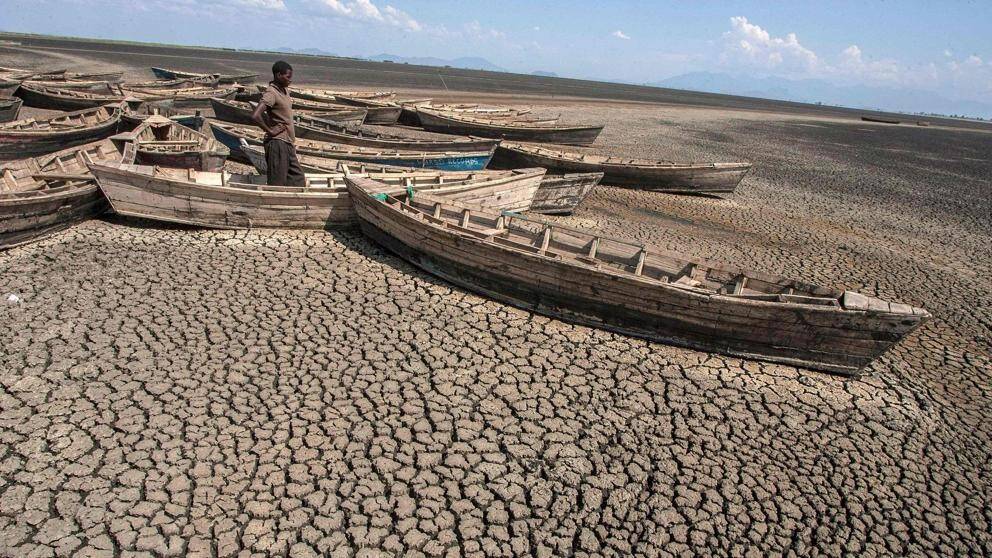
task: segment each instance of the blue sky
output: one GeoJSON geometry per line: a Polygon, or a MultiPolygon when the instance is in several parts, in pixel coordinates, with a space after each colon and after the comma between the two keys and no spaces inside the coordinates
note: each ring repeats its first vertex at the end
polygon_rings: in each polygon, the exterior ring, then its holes
{"type": "Polygon", "coordinates": [[[953,99],[985,100],[992,97],[992,2],[846,2],[708,2],[464,0],[457,2],[431,0],[0,0],[0,26],[3,30],[189,44],[253,48],[316,48],[342,55],[391,54],[448,58],[478,55],[514,72],[553,71],[563,76],[647,83],[688,72],[705,71],[820,79],[843,85],[867,85],[931,91],[953,99]]]}

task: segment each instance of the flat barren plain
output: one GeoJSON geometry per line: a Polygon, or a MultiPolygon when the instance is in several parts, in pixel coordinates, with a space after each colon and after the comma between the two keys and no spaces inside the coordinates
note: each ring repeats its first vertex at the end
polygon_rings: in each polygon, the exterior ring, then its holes
{"type": "MultiPolygon", "coordinates": [[[[857,111],[609,84],[281,55],[293,63],[298,83],[397,90],[408,96],[523,104],[570,122],[606,122],[596,149],[615,154],[682,161],[751,161],[755,168],[727,199],[684,197],[600,186],[565,223],[751,268],[863,292],[927,308],[935,318],[853,379],[672,347],[544,318],[466,292],[413,268],[355,232],[213,231],[105,216],[0,256],[0,556],[358,556],[991,555],[992,534],[992,126],[931,118],[929,127],[862,123],[857,111]]],[[[21,46],[0,46],[0,66],[43,65],[126,70],[129,78],[150,79],[149,65],[217,71],[245,68],[263,73],[278,55],[24,38],[21,46]]]]}

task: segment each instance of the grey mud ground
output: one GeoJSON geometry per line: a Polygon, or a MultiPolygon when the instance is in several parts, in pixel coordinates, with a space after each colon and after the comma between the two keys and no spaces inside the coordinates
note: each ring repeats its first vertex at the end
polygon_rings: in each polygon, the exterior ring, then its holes
{"type": "Polygon", "coordinates": [[[571,120],[607,120],[600,144],[609,152],[683,160],[750,159],[756,168],[729,199],[691,198],[600,187],[567,222],[695,254],[927,307],[936,318],[854,379],[674,348],[532,315],[459,290],[404,263],[354,232],[211,231],[111,218],[91,221],[41,242],[0,255],[0,556],[356,556],[992,555],[992,368],[990,134],[722,110],[580,103],[542,108],[571,120]]]}

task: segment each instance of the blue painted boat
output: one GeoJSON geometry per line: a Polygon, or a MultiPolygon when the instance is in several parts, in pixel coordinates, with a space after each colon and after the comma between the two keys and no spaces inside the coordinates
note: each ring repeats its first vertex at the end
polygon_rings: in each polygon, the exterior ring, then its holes
{"type": "MultiPolygon", "coordinates": [[[[484,170],[493,156],[495,148],[473,152],[434,152],[369,148],[297,138],[296,147],[298,153],[327,159],[346,160],[385,165],[448,171],[471,171],[484,170]]],[[[249,161],[240,147],[240,140],[244,139],[249,144],[262,145],[264,136],[261,130],[251,127],[233,125],[212,120],[208,121],[214,137],[231,150],[230,158],[242,161],[249,161]]]]}

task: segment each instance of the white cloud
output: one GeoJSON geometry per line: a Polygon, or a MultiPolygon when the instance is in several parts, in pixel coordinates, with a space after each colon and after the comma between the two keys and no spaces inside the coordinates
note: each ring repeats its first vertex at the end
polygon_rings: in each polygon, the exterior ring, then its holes
{"type": "Polygon", "coordinates": [[[283,0],[231,0],[231,3],[241,5],[250,8],[255,8],[273,10],[283,10],[287,9],[283,0]]]}
{"type": "Polygon", "coordinates": [[[538,26],[535,26],[531,29],[534,31],[539,31],[542,29],[538,26]]]}
{"type": "Polygon", "coordinates": [[[630,38],[629,36],[624,33],[620,30],[617,30],[612,33],[611,32],[611,36],[624,40],[629,40],[630,38]]]}
{"type": "MultiPolygon", "coordinates": [[[[320,0],[321,4],[335,16],[362,21],[368,21],[380,23],[413,31],[419,31],[423,28],[421,24],[408,14],[390,5],[385,5],[381,10],[370,0],[320,0]]],[[[264,2],[273,0],[260,0],[264,2]]]]}
{"type": "Polygon", "coordinates": [[[750,23],[743,15],[730,18],[731,30],[724,34],[725,47],[723,57],[725,61],[732,63],[741,63],[765,69],[787,69],[793,71],[813,71],[819,63],[817,55],[811,50],[802,45],[794,33],[789,33],[784,37],[772,37],[770,33],[756,24],[750,23]]]}

